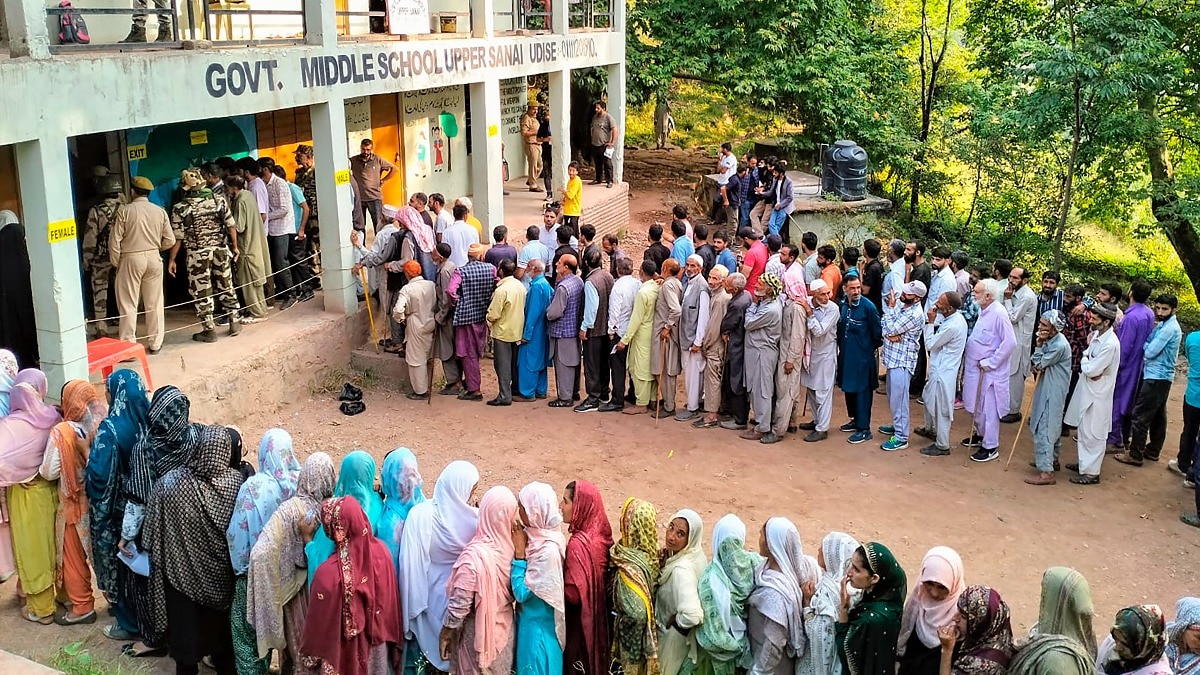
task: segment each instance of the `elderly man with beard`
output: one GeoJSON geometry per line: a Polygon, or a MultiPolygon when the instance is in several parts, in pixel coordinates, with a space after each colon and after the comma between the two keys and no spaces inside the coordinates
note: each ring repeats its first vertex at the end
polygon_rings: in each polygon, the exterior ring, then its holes
{"type": "Polygon", "coordinates": [[[1000,419],[1001,423],[1013,423],[1021,420],[1021,405],[1023,398],[1025,382],[1030,370],[1030,352],[1029,348],[1037,319],[1037,296],[1029,286],[1029,274],[1027,268],[1013,267],[1009,274],[1003,302],[1012,323],[1017,346],[1010,362],[1009,404],[1007,414],[1000,419]]]}
{"type": "Polygon", "coordinates": [[[668,258],[661,266],[661,286],[656,301],[653,317],[654,338],[651,347],[651,374],[657,379],[662,390],[658,392],[663,404],[654,412],[657,417],[675,416],[677,378],[681,371],[679,324],[682,308],[682,283],[680,279],[681,265],[673,258],[668,258]]]}
{"type": "Polygon", "coordinates": [[[752,301],[750,292],[746,290],[746,276],[740,272],[730,274],[726,281],[726,289],[732,296],[721,326],[722,338],[727,347],[727,362],[722,381],[722,396],[728,402],[731,418],[720,422],[719,426],[724,429],[733,430],[745,429],[749,415],[745,370],[745,321],[747,310],[752,301]]]}
{"type": "Polygon", "coordinates": [[[571,407],[576,389],[576,373],[580,363],[580,345],[578,337],[578,327],[581,322],[584,300],[584,283],[576,274],[578,267],[574,254],[563,254],[556,263],[556,278],[554,295],[546,312],[549,328],[551,355],[554,364],[557,394],[556,399],[548,403],[549,407],[562,408],[571,407]]]}
{"type": "Polygon", "coordinates": [[[538,398],[548,397],[549,338],[546,328],[546,311],[553,295],[553,290],[544,274],[544,262],[539,256],[527,261],[523,282],[529,283],[525,299],[524,322],[522,338],[517,357],[518,385],[514,400],[520,402],[531,402],[538,398]]]}
{"type": "Polygon", "coordinates": [[[765,445],[781,441],[789,428],[796,429],[792,425],[793,414],[803,393],[802,376],[808,345],[807,315],[800,302],[808,298],[802,276],[791,278],[791,283],[783,283],[785,293],[781,298],[782,307],[778,365],[775,374],[775,401],[770,432],[759,441],[765,445]]]}
{"type": "Polygon", "coordinates": [[[972,461],[987,462],[998,458],[1000,416],[1008,410],[1009,395],[1010,360],[1017,345],[1012,323],[1004,305],[998,299],[1003,297],[1003,281],[983,280],[975,285],[974,298],[981,311],[967,342],[964,359],[963,394],[964,406],[973,416],[972,435],[961,443],[966,448],[979,448],[971,456],[972,461]]]}
{"type": "Polygon", "coordinates": [[[878,372],[875,366],[877,351],[882,344],[881,321],[878,309],[862,295],[862,285],[859,277],[848,277],[843,286],[844,296],[840,302],[838,330],[840,385],[844,393],[848,413],[853,418],[839,428],[843,432],[852,434],[847,441],[853,445],[873,439],[870,423],[873,393],[878,385],[878,372]]]}
{"type": "Polygon", "coordinates": [[[1092,485],[1100,483],[1100,474],[1105,452],[1105,441],[1113,422],[1113,398],[1120,364],[1121,346],[1113,327],[1116,317],[1116,306],[1110,303],[1096,303],[1089,309],[1088,316],[1093,330],[1091,340],[1082,360],[1080,384],[1070,402],[1065,417],[1066,423],[1077,428],[1077,451],[1079,459],[1078,464],[1067,464],[1066,469],[1079,473],[1069,481],[1081,485],[1092,485]]]}
{"type": "Polygon", "coordinates": [[[642,283],[634,297],[633,307],[624,333],[616,345],[618,351],[628,350],[626,365],[633,382],[636,395],[635,405],[623,407],[623,414],[636,415],[648,412],[653,397],[658,396],[657,387],[651,369],[651,354],[652,344],[656,336],[653,332],[653,320],[660,289],[656,276],[658,267],[654,260],[648,259],[642,261],[641,272],[642,283]]]}
{"type": "Polygon", "coordinates": [[[721,330],[732,296],[726,289],[728,270],[724,265],[716,264],[708,276],[708,285],[709,309],[707,315],[707,322],[701,344],[701,354],[704,360],[703,383],[704,416],[693,422],[692,426],[699,428],[712,428],[718,426],[718,411],[721,403],[722,389],[721,385],[726,351],[726,342],[721,330]]]}
{"type": "Polygon", "coordinates": [[[751,305],[746,309],[745,322],[745,378],[755,417],[755,427],[740,433],[741,439],[759,441],[766,437],[772,427],[771,413],[775,389],[775,371],[778,365],[782,317],[782,304],[779,300],[783,282],[774,273],[764,273],[759,278],[752,297],[751,305]]]}
{"type": "Polygon", "coordinates": [[[690,421],[699,416],[706,361],[702,351],[702,346],[707,335],[710,307],[710,290],[703,278],[703,258],[697,254],[692,254],[687,259],[684,271],[687,283],[684,289],[679,324],[679,338],[681,354],[681,365],[684,376],[686,407],[675,416],[677,421],[690,421]]]}
{"type": "Polygon", "coordinates": [[[798,304],[805,314],[809,341],[809,354],[804,363],[801,375],[801,385],[806,388],[808,400],[812,402],[813,421],[798,425],[800,429],[810,431],[803,439],[807,442],[817,442],[827,438],[832,415],[832,396],[836,377],[838,345],[837,336],[840,315],[838,304],[831,302],[831,292],[824,280],[816,279],[809,286],[810,301],[798,300],[798,304]]]}
{"type": "Polygon", "coordinates": [[[459,400],[482,401],[480,362],[487,334],[486,315],[496,284],[496,268],[482,261],[487,247],[477,243],[469,246],[467,254],[468,263],[455,271],[448,288],[448,293],[455,300],[453,314],[455,354],[461,359],[465,391],[458,396],[459,400]]]}
{"type": "Polygon", "coordinates": [[[1036,347],[1031,360],[1032,369],[1037,379],[1029,422],[1034,444],[1035,461],[1030,464],[1038,471],[1037,475],[1024,478],[1027,484],[1039,486],[1056,484],[1054,473],[1058,470],[1062,436],[1060,432],[1071,378],[1072,357],[1070,344],[1062,331],[1067,325],[1066,316],[1059,310],[1052,309],[1042,313],[1036,334],[1036,347]]]}
{"type": "Polygon", "coordinates": [[[962,305],[962,297],[955,289],[943,293],[928,310],[924,330],[924,339],[928,349],[929,359],[928,377],[922,394],[924,401],[924,425],[913,432],[935,441],[920,450],[921,454],[928,456],[944,456],[950,454],[950,435],[954,406],[956,385],[968,333],[965,319],[959,311],[962,305]]]}
{"type": "Polygon", "coordinates": [[[435,315],[437,292],[435,282],[422,278],[420,264],[415,260],[409,260],[402,265],[407,282],[397,294],[392,313],[394,321],[404,325],[405,358],[412,390],[407,397],[413,400],[426,400],[430,394],[430,358],[432,353],[434,332],[436,326],[435,315]]]}

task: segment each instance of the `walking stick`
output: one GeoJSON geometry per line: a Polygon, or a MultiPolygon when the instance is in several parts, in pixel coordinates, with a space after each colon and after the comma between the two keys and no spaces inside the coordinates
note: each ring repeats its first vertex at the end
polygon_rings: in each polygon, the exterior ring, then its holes
{"type": "MultiPolygon", "coordinates": [[[[1030,412],[1033,402],[1034,396],[1031,396],[1027,404],[1022,411],[1022,418],[1019,424],[1018,431],[1014,439],[1004,470],[1008,471],[1010,465],[1014,455],[1016,447],[1030,412]]],[[[1035,390],[1036,395],[1036,386],[1041,373],[1039,372],[1034,374],[1035,390]]]]}
{"type": "Polygon", "coordinates": [[[376,353],[380,353],[378,337],[374,322],[373,315],[369,293],[369,289],[366,272],[365,268],[359,268],[359,276],[364,288],[364,297],[368,311],[372,340],[376,353]]]}

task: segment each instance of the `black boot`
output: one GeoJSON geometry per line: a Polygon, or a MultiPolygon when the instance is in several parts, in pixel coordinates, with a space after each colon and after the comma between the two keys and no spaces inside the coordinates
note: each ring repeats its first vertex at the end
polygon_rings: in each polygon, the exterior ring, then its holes
{"type": "Polygon", "coordinates": [[[137,25],[131,27],[130,33],[125,38],[120,41],[120,43],[142,43],[146,42],[146,34],[144,26],[135,26],[137,25]]]}
{"type": "Polygon", "coordinates": [[[160,43],[167,42],[175,42],[176,40],[174,33],[173,33],[171,24],[167,23],[160,23],[155,41],[160,43]]]}

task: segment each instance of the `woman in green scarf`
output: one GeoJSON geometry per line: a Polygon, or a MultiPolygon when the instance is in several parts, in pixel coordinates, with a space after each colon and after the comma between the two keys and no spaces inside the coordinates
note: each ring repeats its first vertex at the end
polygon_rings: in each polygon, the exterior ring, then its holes
{"type": "MultiPolygon", "coordinates": [[[[343,458],[338,475],[333,497],[352,497],[356,499],[366,515],[371,526],[373,535],[378,534],[378,527],[383,511],[383,499],[374,489],[376,473],[376,464],[374,458],[368,453],[362,450],[354,450],[343,458]]],[[[317,528],[312,540],[306,545],[305,550],[309,565],[308,583],[310,587],[318,567],[335,553],[335,544],[324,532],[322,528],[317,528]]]]}
{"type": "Polygon", "coordinates": [[[745,549],[746,526],[736,515],[728,514],[719,520],[714,527],[712,541],[713,559],[699,579],[699,592],[705,620],[694,631],[698,647],[695,664],[687,663],[682,673],[694,672],[698,675],[730,675],[749,668],[751,662],[750,647],[746,627],[748,597],[754,588],[754,571],[762,561],[762,557],[745,549]]]}
{"type": "Polygon", "coordinates": [[[619,541],[612,547],[610,557],[615,571],[613,585],[614,634],[614,655],[626,675],[654,675],[658,672],[656,627],[653,606],[654,591],[659,577],[656,513],[654,506],[648,502],[632,497],[627,499],[622,509],[619,541]]]}
{"type": "Polygon", "coordinates": [[[896,651],[907,586],[906,575],[888,548],[878,542],[869,542],[859,547],[854,553],[849,570],[841,585],[841,602],[836,630],[839,658],[846,673],[850,675],[892,675],[896,668],[896,651]],[[850,587],[864,592],[861,601],[851,610],[850,587]]]}
{"type": "Polygon", "coordinates": [[[1085,578],[1075,570],[1064,567],[1051,567],[1043,574],[1038,624],[1032,629],[1030,641],[1020,648],[1009,666],[1009,675],[1090,675],[1095,672],[1097,649],[1092,623],[1094,611],[1089,587],[1085,578]]]}

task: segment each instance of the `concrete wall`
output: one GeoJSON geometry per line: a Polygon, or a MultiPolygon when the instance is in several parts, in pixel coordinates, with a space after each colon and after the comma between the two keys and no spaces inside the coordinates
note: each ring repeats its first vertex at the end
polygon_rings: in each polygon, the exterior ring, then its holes
{"type": "Polygon", "coordinates": [[[618,183],[610,190],[613,194],[610,199],[606,194],[604,200],[594,204],[589,200],[585,198],[582,222],[595,225],[598,239],[609,233],[616,234],[618,230],[629,226],[629,187],[627,183],[618,183]]]}
{"type": "Polygon", "coordinates": [[[467,112],[464,86],[450,86],[401,94],[405,175],[408,192],[442,193],[451,204],[455,198],[469,194],[471,190],[470,169],[471,158],[467,153],[467,112]],[[443,128],[444,114],[452,116],[458,131],[454,137],[448,137],[447,128],[443,128]]]}

